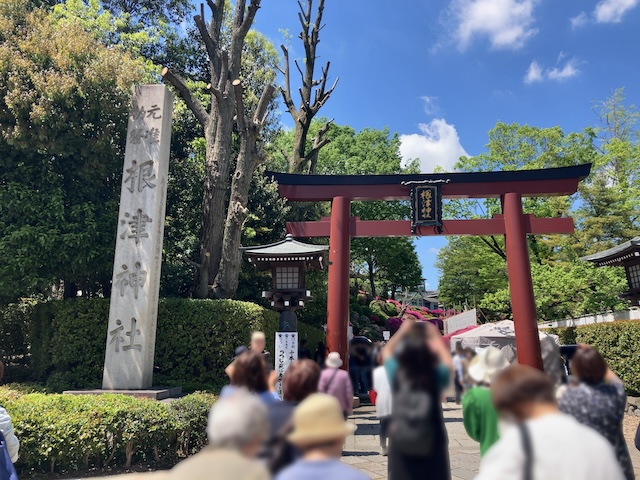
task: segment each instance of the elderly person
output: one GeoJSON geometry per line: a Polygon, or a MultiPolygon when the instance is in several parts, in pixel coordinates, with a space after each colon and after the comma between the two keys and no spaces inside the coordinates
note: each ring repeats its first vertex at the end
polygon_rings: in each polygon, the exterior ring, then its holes
{"type": "Polygon", "coordinates": [[[268,434],[268,424],[266,408],[258,398],[245,390],[238,390],[228,397],[217,401],[210,411],[207,428],[209,445],[198,453],[184,460],[169,471],[121,475],[124,480],[142,479],[155,480],[208,480],[214,478],[218,480],[270,480],[269,471],[255,458],[268,434]]]}
{"type": "Polygon", "coordinates": [[[618,463],[612,446],[596,431],[577,422],[574,418],[559,411],[555,397],[555,386],[551,379],[539,370],[523,365],[513,365],[503,370],[494,377],[491,388],[493,402],[501,417],[515,424],[501,433],[501,437],[481,460],[480,472],[475,480],[504,480],[519,479],[542,480],[623,480],[624,476],[618,463]]]}
{"type": "Polygon", "coordinates": [[[265,369],[265,363],[262,353],[251,351],[246,351],[237,357],[233,364],[233,368],[231,372],[231,384],[223,388],[220,395],[222,399],[233,394],[239,389],[246,389],[260,398],[267,405],[271,403],[279,401],[278,395],[275,391],[275,385],[270,383],[274,376],[273,374],[268,375],[265,369]]]}
{"type": "Polygon", "coordinates": [[[344,443],[348,435],[354,432],[355,426],[346,422],[342,415],[342,407],[334,397],[326,394],[317,393],[310,396],[297,407],[293,418],[294,430],[289,436],[289,441],[301,450],[303,456],[292,465],[285,469],[277,476],[275,480],[371,480],[368,476],[352,467],[340,462],[344,443]]]}
{"type": "Polygon", "coordinates": [[[320,367],[313,360],[305,359],[292,362],[284,373],[282,381],[283,393],[283,401],[268,404],[268,416],[270,427],[269,438],[262,456],[266,458],[270,471],[275,474],[293,462],[299,457],[299,451],[287,441],[287,436],[293,428],[293,416],[295,408],[304,400],[312,394],[317,392],[318,384],[321,372],[320,367]]]}
{"type": "Polygon", "coordinates": [[[606,362],[602,356],[596,349],[586,345],[580,345],[571,360],[571,370],[579,384],[568,386],[559,400],[559,406],[561,411],[572,416],[580,423],[594,429],[610,442],[614,449],[618,460],[627,480],[635,479],[633,466],[626,442],[624,437],[622,424],[626,407],[626,396],[623,383],[608,367],[606,362]]]}
{"type": "MultiPolygon", "coordinates": [[[[13,464],[17,461],[19,453],[19,442],[14,432],[11,418],[5,409],[0,405],[0,432],[4,437],[7,451],[13,464]]],[[[5,367],[3,362],[0,360],[0,383],[4,375],[4,371],[5,367]]]]}
{"type": "Polygon", "coordinates": [[[251,351],[260,353],[263,355],[267,372],[273,370],[271,355],[266,349],[266,337],[264,332],[258,331],[254,331],[251,336],[250,349],[251,351]]]}
{"type": "Polygon", "coordinates": [[[326,368],[322,372],[319,380],[318,389],[319,392],[328,394],[333,396],[337,399],[341,406],[345,420],[352,412],[353,408],[353,399],[354,391],[350,376],[346,371],[342,370],[343,360],[338,352],[331,352],[327,357],[325,363],[326,368]]]}

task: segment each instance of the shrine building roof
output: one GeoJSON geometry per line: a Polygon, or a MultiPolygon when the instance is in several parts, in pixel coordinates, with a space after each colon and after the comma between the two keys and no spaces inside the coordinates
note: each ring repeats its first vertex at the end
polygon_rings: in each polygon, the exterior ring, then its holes
{"type": "Polygon", "coordinates": [[[622,265],[632,259],[640,257],[640,235],[628,241],[616,246],[598,253],[582,257],[581,260],[593,262],[597,266],[617,266],[622,265]]]}
{"type": "Polygon", "coordinates": [[[270,244],[257,246],[243,247],[240,250],[246,254],[250,262],[255,264],[260,268],[266,267],[266,264],[273,262],[305,262],[309,266],[314,268],[323,269],[324,258],[329,249],[329,245],[320,245],[303,243],[295,240],[291,234],[287,234],[284,240],[270,244]]]}

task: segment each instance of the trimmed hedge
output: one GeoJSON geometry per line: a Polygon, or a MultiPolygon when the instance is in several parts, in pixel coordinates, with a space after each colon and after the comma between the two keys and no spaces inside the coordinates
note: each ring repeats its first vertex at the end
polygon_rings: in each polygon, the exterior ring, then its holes
{"type": "Polygon", "coordinates": [[[40,393],[24,394],[6,387],[0,387],[0,399],[12,417],[15,431],[20,441],[20,455],[17,467],[19,473],[74,471],[96,468],[129,467],[135,463],[157,466],[174,464],[179,458],[199,451],[206,443],[206,424],[209,411],[215,400],[212,394],[198,393],[187,396],[168,405],[159,402],[120,395],[49,395],[40,393]]]}
{"type": "MultiPolygon", "coordinates": [[[[278,314],[255,304],[231,300],[176,299],[160,299],[158,311],[158,325],[155,356],[154,385],[181,386],[187,391],[219,389],[227,382],[224,370],[238,345],[248,344],[252,330],[263,330],[267,338],[267,348],[273,351],[275,335],[278,327],[278,314]]],[[[109,307],[109,299],[94,298],[47,302],[35,306],[31,320],[31,355],[33,380],[43,383],[56,392],[66,389],[100,387],[102,379],[109,307]]],[[[298,322],[300,338],[306,338],[311,346],[324,339],[324,332],[298,322]]]]}
{"type": "Polygon", "coordinates": [[[609,366],[624,382],[627,393],[631,395],[640,395],[640,321],[619,321],[582,326],[551,329],[545,331],[559,335],[561,344],[569,344],[584,343],[593,346],[603,355],[609,366]]]}

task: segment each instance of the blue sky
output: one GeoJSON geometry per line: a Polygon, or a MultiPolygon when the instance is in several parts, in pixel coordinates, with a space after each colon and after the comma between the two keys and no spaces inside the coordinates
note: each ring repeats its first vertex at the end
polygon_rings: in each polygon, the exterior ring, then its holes
{"type": "MultiPolygon", "coordinates": [[[[387,127],[401,135],[403,156],[420,159],[423,171],[430,172],[437,164],[450,169],[460,154],[475,155],[483,151],[488,131],[499,121],[547,127],[559,125],[567,132],[580,130],[597,122],[592,107],[594,102],[605,99],[616,88],[625,87],[628,104],[640,104],[640,54],[637,46],[640,23],[640,0],[404,0],[397,2],[354,0],[325,0],[325,29],[321,31],[320,61],[330,60],[332,77],[340,76],[339,86],[320,114],[358,129],[387,127]]],[[[292,34],[291,57],[302,57],[295,0],[264,0],[254,26],[278,45],[282,42],[282,28],[292,34]]],[[[433,265],[438,251],[447,239],[430,237],[416,240],[424,275],[430,287],[436,288],[439,274],[433,265]]]]}

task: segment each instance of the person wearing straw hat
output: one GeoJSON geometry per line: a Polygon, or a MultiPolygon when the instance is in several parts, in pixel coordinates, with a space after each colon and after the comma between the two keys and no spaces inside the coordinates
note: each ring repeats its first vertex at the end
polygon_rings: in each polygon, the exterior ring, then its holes
{"type": "Polygon", "coordinates": [[[355,425],[349,423],[344,420],[341,407],[336,398],[327,394],[317,393],[309,396],[296,408],[293,418],[294,429],[288,437],[289,441],[302,452],[302,458],[276,476],[276,480],[371,480],[369,476],[347,465],[340,462],[344,443],[347,437],[355,431],[355,425]]]}
{"type": "Polygon", "coordinates": [[[494,376],[510,364],[500,350],[492,346],[489,346],[476,355],[470,363],[468,369],[468,374],[476,385],[465,393],[462,400],[463,414],[463,424],[469,436],[474,440],[480,443],[480,453],[482,457],[499,438],[498,423],[498,414],[493,405],[489,387],[494,376]]]}
{"type": "Polygon", "coordinates": [[[318,385],[318,392],[325,393],[333,396],[337,399],[341,406],[345,421],[351,413],[353,409],[353,386],[348,373],[341,369],[343,362],[338,352],[330,352],[325,362],[326,369],[322,371],[318,385]]]}

